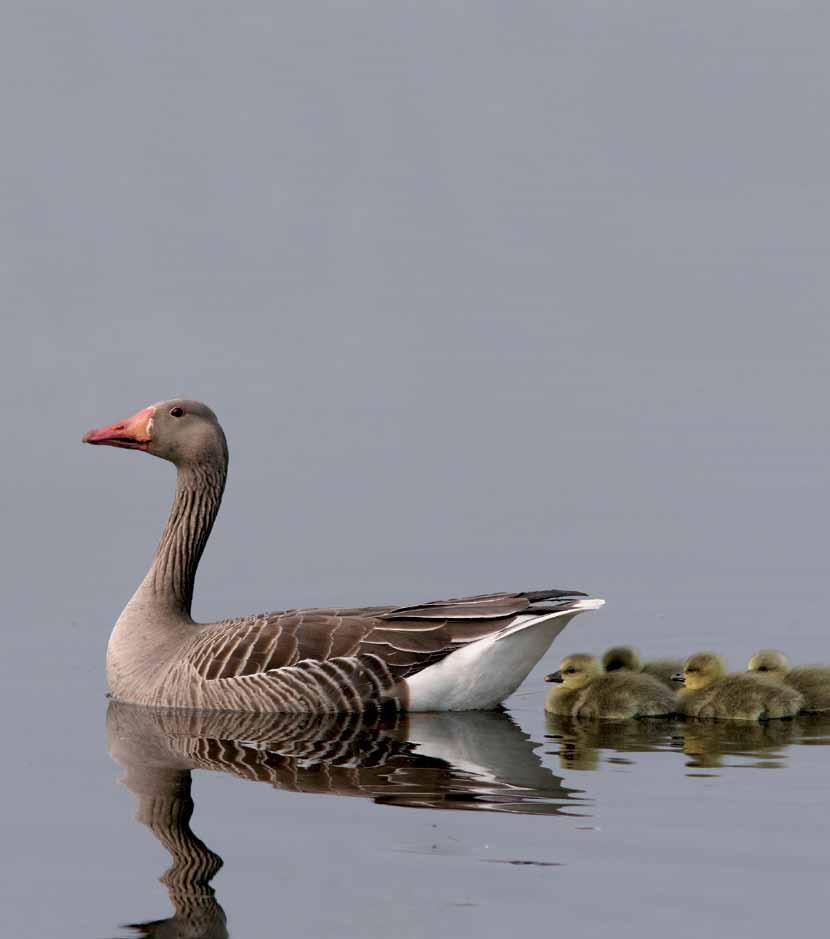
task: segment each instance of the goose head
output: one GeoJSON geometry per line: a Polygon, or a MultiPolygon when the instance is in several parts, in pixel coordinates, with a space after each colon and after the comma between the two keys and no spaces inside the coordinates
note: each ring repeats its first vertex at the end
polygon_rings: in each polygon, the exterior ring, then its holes
{"type": "Polygon", "coordinates": [[[185,399],[171,399],[146,407],[124,420],[88,432],[82,439],[86,443],[144,451],[178,465],[221,464],[227,461],[227,446],[224,434],[214,412],[202,402],[185,399]]]}
{"type": "Polygon", "coordinates": [[[616,646],[608,649],[604,654],[602,660],[603,669],[607,672],[619,670],[628,670],[638,672],[642,669],[642,664],[638,650],[632,646],[616,646]]]}
{"type": "Polygon", "coordinates": [[[788,657],[778,650],[761,650],[754,654],[749,661],[746,671],[756,672],[778,678],[785,676],[790,670],[790,663],[788,657]]]}
{"type": "Polygon", "coordinates": [[[583,687],[591,682],[600,672],[600,665],[598,659],[592,655],[583,653],[567,656],[561,661],[559,670],[546,676],[545,681],[563,684],[568,690],[575,690],[583,687]]]}
{"type": "Polygon", "coordinates": [[[692,656],[685,662],[683,672],[672,675],[672,680],[683,684],[686,689],[692,691],[701,690],[708,687],[726,675],[727,671],[724,659],[713,652],[702,652],[692,656]]]}

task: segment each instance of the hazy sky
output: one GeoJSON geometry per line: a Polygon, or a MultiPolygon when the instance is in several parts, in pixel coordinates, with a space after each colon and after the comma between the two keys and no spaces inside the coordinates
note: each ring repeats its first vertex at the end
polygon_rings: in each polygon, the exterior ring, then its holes
{"type": "Polygon", "coordinates": [[[149,563],[173,491],[171,467],[142,455],[81,447],[83,431],[180,393],[207,400],[224,422],[233,455],[226,502],[199,577],[195,614],[204,618],[296,605],[418,600],[470,592],[555,585],[584,588],[609,599],[603,614],[579,620],[580,646],[619,636],[681,646],[716,635],[737,651],[787,632],[812,653],[830,602],[827,571],[828,215],[829,184],[827,8],[819,3],[659,3],[33,3],[8,6],[0,39],[2,235],[3,598],[11,643],[73,663],[99,693],[107,632],[149,563]]]}

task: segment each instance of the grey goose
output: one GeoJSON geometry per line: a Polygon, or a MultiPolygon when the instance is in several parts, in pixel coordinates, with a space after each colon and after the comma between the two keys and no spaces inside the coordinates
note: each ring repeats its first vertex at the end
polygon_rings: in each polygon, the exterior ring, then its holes
{"type": "Polygon", "coordinates": [[[556,589],[489,594],[407,606],[383,606],[347,609],[322,608],[271,612],[208,624],[195,623],[190,613],[196,571],[221,502],[227,473],[228,451],[225,435],[213,411],[201,402],[177,398],[148,406],[127,419],[85,434],[85,443],[143,451],[173,463],[178,473],[171,511],[150,569],[118,619],[107,646],[107,674],[111,695],[118,700],[144,705],[261,712],[361,712],[386,705],[416,711],[494,709],[517,688],[574,614],[599,608],[605,602],[577,591],[556,589]]]}

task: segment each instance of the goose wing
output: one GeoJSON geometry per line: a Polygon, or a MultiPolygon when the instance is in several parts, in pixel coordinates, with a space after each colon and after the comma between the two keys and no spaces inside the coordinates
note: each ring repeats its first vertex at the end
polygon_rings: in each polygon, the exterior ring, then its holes
{"type": "Polygon", "coordinates": [[[584,594],[577,591],[552,589],[511,593],[498,593],[426,603],[418,606],[397,607],[389,606],[345,609],[323,608],[275,612],[211,625],[200,631],[183,653],[183,666],[208,682],[240,679],[310,663],[369,657],[378,661],[395,681],[411,676],[464,645],[497,633],[521,615],[536,615],[561,609],[584,594]]]}

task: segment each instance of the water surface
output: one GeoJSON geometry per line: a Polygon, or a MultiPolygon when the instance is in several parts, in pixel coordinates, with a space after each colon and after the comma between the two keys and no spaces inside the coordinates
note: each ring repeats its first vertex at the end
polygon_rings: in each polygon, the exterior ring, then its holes
{"type": "Polygon", "coordinates": [[[826,773],[830,717],[814,715],[764,725],[682,721],[576,722],[541,714],[541,695],[523,690],[506,713],[409,716],[370,725],[353,718],[311,718],[155,711],[110,703],[93,736],[73,741],[90,749],[83,755],[67,740],[44,739],[55,757],[44,763],[24,804],[40,807],[18,815],[14,858],[5,858],[18,901],[4,908],[5,930],[15,936],[252,936],[279,929],[298,936],[434,935],[495,936],[520,928],[529,935],[557,923],[586,936],[666,927],[681,937],[720,927],[734,936],[767,935],[784,926],[794,903],[804,916],[820,915],[827,872],[826,773]],[[32,801],[36,790],[51,793],[47,803],[32,801]]]}

